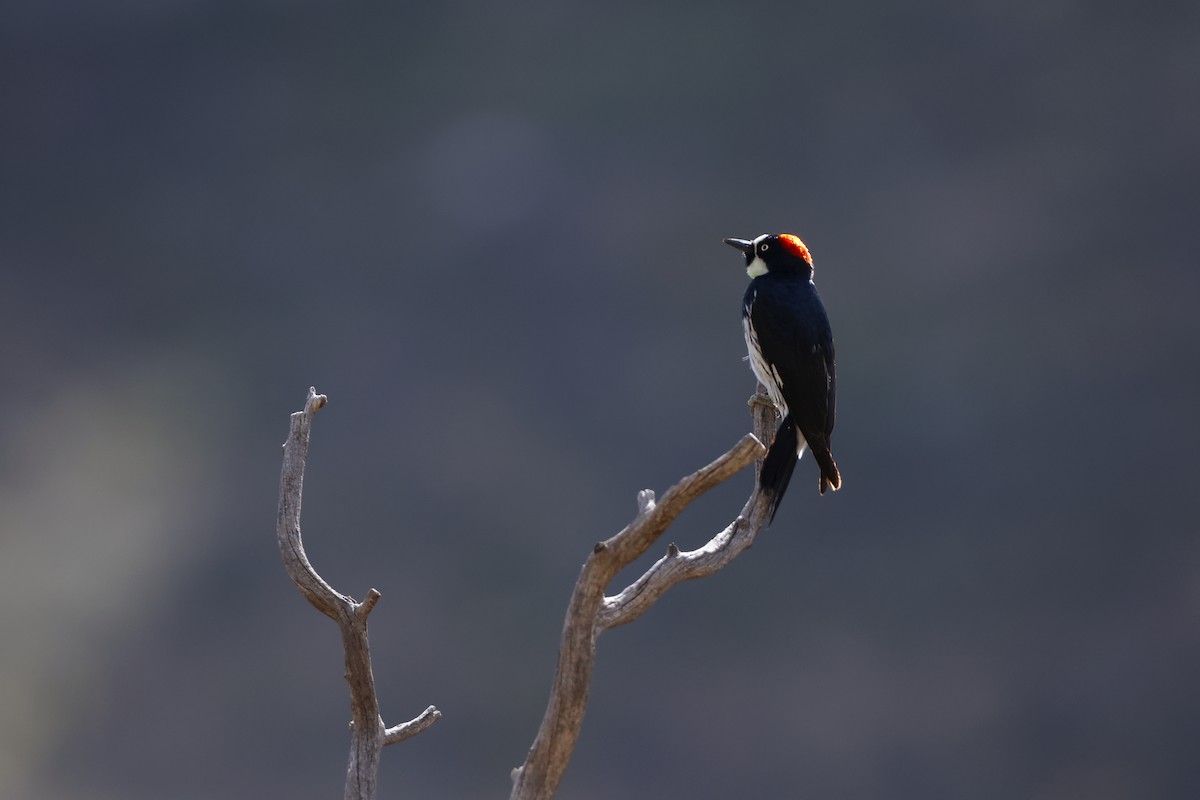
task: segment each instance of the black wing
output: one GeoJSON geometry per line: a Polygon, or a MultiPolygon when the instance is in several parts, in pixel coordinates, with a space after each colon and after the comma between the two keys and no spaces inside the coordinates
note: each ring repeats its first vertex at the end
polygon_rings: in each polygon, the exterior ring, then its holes
{"type": "Polygon", "coordinates": [[[807,441],[817,438],[827,441],[834,425],[836,388],[834,347],[827,315],[811,283],[795,281],[759,291],[751,310],[752,320],[765,360],[771,364],[779,377],[781,392],[789,410],[807,441]]]}

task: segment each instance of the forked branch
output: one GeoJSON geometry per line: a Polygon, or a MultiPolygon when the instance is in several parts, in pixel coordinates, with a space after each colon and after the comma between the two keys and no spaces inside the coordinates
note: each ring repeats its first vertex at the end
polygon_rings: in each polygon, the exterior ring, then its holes
{"type": "Polygon", "coordinates": [[[572,755],[585,712],[594,664],[596,639],[603,630],[634,621],[674,584],[717,572],[752,543],[767,520],[768,504],[755,489],[737,518],[699,549],[683,553],[674,545],[638,579],[611,598],[604,593],[617,574],[653,546],[684,509],[699,496],[762,457],[775,429],[776,411],[761,388],[749,402],[755,435],[747,434],[724,455],[672,486],[658,502],[650,489],[638,493],[638,514],[622,531],[595,546],[582,569],[569,602],[561,640],[558,666],[544,718],[524,764],[514,770],[511,800],[547,800],[553,797],[572,755]]]}
{"type": "Polygon", "coordinates": [[[277,519],[277,539],[285,567],[291,579],[313,606],[337,623],[341,632],[345,656],[345,676],[349,685],[351,704],[351,747],[344,794],[345,800],[375,800],[380,753],[383,746],[402,741],[424,731],[442,716],[433,705],[413,720],[391,728],[385,726],[381,716],[373,679],[366,620],[382,595],[372,587],[362,603],[334,590],[313,568],[304,551],[300,528],[300,513],[304,473],[313,417],[328,401],[310,388],[304,410],[292,414],[289,435],[284,445],[277,519]]]}

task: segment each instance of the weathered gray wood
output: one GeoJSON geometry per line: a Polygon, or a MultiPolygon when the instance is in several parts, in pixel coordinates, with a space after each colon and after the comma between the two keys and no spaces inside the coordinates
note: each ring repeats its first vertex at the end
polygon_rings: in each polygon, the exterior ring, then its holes
{"type": "Polygon", "coordinates": [[[511,800],[548,800],[553,797],[569,762],[579,734],[586,707],[594,665],[596,638],[604,629],[631,622],[647,610],[667,589],[681,581],[715,573],[752,544],[767,518],[769,504],[754,490],[738,518],[701,548],[683,554],[672,544],[667,554],[625,590],[610,598],[604,595],[609,584],[618,573],[653,546],[684,509],[699,496],[765,455],[764,441],[769,442],[774,434],[776,411],[761,388],[749,402],[756,435],[747,435],[717,460],[679,481],[658,502],[650,489],[638,493],[638,512],[632,522],[611,538],[597,544],[583,566],[569,602],[563,628],[557,671],[541,726],[523,765],[513,770],[511,800]]]}
{"type": "Polygon", "coordinates": [[[429,728],[442,714],[432,705],[413,720],[390,728],[385,727],[380,711],[374,684],[369,647],[367,618],[382,595],[372,587],[362,603],[333,589],[313,568],[304,551],[300,527],[302,488],[313,417],[328,401],[310,387],[304,410],[292,414],[288,439],[284,444],[277,523],[277,541],[288,575],[312,605],[337,623],[341,632],[345,657],[345,677],[349,686],[351,705],[351,743],[344,796],[345,800],[375,800],[380,754],[383,747],[411,737],[429,728]]]}

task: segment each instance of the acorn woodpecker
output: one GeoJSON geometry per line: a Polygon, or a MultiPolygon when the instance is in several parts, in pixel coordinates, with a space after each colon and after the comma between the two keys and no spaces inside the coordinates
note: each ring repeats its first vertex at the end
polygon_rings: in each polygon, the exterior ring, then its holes
{"type": "Polygon", "coordinates": [[[752,240],[728,238],[723,241],[744,253],[747,273],[752,279],[743,299],[742,317],[751,368],[783,416],[760,471],[759,487],[769,501],[772,521],[796,464],[806,447],[811,449],[820,469],[819,490],[823,495],[827,488],[841,489],[841,478],[829,447],[835,419],[835,355],[830,323],[814,284],[812,259],[805,243],[792,234],[762,235],[752,240]]]}

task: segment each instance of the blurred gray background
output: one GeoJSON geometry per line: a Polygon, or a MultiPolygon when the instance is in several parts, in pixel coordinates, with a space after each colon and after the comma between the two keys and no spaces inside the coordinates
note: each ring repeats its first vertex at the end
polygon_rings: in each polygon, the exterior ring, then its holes
{"type": "MultiPolygon", "coordinates": [[[[1200,5],[1177,3],[583,3],[73,2],[8,7],[0,32],[0,242],[3,390],[0,453],[0,797],[74,800],[340,797],[349,717],[337,630],[287,582],[273,540],[281,443],[310,383],[331,397],[315,426],[302,520],[310,557],[342,592],[382,591],[371,629],[380,698],[389,724],[436,703],[446,716],[431,732],[383,754],[383,797],[504,798],[544,710],[566,598],[586,553],[632,517],[638,488],[660,490],[730,447],[748,428],[749,373],[739,324],[743,262],[720,238],[791,230],[808,242],[839,346],[840,400],[835,446],[846,489],[821,499],[807,458],[772,529],[721,575],[677,588],[639,622],[601,637],[594,693],[562,798],[1192,798],[1200,796],[1200,540],[1197,536],[1200,157],[1200,5]]],[[[693,548],[731,520],[751,487],[748,472],[691,508],[667,538],[693,548]]]]}

